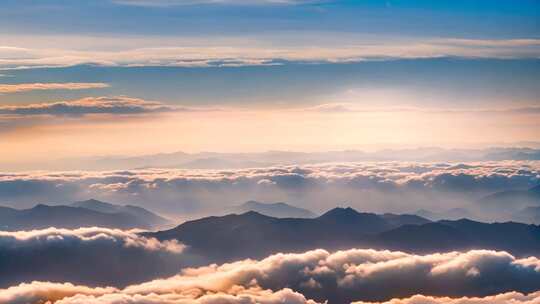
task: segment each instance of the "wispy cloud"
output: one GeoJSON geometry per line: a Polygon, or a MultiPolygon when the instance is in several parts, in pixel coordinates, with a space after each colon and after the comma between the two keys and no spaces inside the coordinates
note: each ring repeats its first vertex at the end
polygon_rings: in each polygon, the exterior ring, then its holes
{"type": "Polygon", "coordinates": [[[335,103],[327,103],[314,106],[293,110],[295,111],[299,111],[325,113],[387,113],[410,112],[441,114],[508,114],[523,115],[540,114],[540,106],[533,105],[516,107],[483,108],[448,108],[404,107],[389,107],[381,108],[365,107],[359,104],[353,103],[343,103],[337,102],[335,103]]]}
{"type": "Polygon", "coordinates": [[[91,89],[106,88],[110,86],[105,83],[23,83],[21,84],[0,84],[0,94],[13,93],[41,90],[76,90],[91,89]]]}
{"type": "MultiPolygon", "coordinates": [[[[158,47],[161,43],[152,38],[143,44],[143,48],[130,48],[125,47],[113,50],[81,50],[50,48],[25,48],[10,46],[0,46],[0,68],[9,69],[66,66],[81,64],[97,64],[107,66],[170,66],[193,67],[223,66],[264,65],[278,64],[282,60],[317,63],[322,62],[354,62],[366,60],[380,60],[398,58],[432,58],[450,56],[473,58],[540,58],[540,39],[485,40],[441,39],[414,40],[393,42],[364,42],[352,40],[340,45],[312,44],[289,46],[277,43],[266,45],[260,43],[249,46],[232,42],[219,44],[202,42],[195,46],[186,46],[180,47],[167,43],[168,47],[158,47]]],[[[125,45],[134,44],[126,41],[125,45]]]]}
{"type": "Polygon", "coordinates": [[[116,97],[90,97],[77,100],[15,106],[0,106],[0,115],[15,116],[19,117],[41,115],[64,116],[80,116],[92,114],[109,114],[124,115],[154,113],[201,111],[213,109],[208,109],[184,107],[169,105],[154,101],[148,101],[141,99],[122,96],[116,97]]]}

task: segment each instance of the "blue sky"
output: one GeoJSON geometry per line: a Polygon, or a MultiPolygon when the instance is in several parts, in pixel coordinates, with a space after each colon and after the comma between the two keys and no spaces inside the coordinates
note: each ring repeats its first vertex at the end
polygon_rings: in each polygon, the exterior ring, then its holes
{"type": "Polygon", "coordinates": [[[127,155],[178,151],[196,151],[335,150],[379,146],[424,146],[465,147],[540,141],[540,2],[529,0],[378,1],[242,0],[44,0],[38,1],[4,0],[0,12],[0,160],[17,161],[24,155],[35,157],[36,150],[44,160],[62,156],[127,155]]]}
{"type": "Polygon", "coordinates": [[[39,1],[17,0],[5,0],[0,15],[0,26],[2,32],[43,33],[105,34],[192,35],[239,35],[280,31],[324,31],[392,35],[483,38],[538,38],[539,16],[539,2],[532,0],[463,0],[377,1],[371,0],[349,1],[291,1],[287,3],[274,3],[270,1],[206,1],[172,0],[121,1],[105,0],[89,1],[43,0],[39,1]]]}

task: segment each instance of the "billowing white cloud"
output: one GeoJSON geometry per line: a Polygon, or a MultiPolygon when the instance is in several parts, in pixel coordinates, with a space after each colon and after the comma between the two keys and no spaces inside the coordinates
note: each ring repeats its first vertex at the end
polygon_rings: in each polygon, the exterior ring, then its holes
{"type": "Polygon", "coordinates": [[[120,244],[127,248],[132,247],[152,251],[164,251],[174,253],[181,253],[185,247],[176,241],[165,241],[161,242],[152,238],[147,238],[139,236],[135,230],[131,231],[95,227],[91,228],[81,228],[72,230],[68,229],[58,229],[53,227],[48,229],[25,231],[16,231],[12,232],[4,231],[0,231],[0,247],[6,247],[13,248],[29,246],[41,246],[47,243],[62,242],[78,243],[109,242],[120,244]]]}
{"type": "Polygon", "coordinates": [[[91,89],[106,88],[110,86],[105,83],[23,83],[21,84],[0,84],[0,94],[11,93],[15,93],[31,91],[42,90],[76,90],[91,89]]]}
{"type": "MultiPolygon", "coordinates": [[[[65,280],[75,283],[81,283],[93,285],[108,285],[113,284],[117,286],[135,283],[158,277],[162,275],[171,275],[175,273],[183,266],[193,265],[191,256],[185,253],[185,246],[177,241],[159,241],[153,238],[142,237],[134,231],[128,231],[94,227],[70,230],[53,228],[39,230],[10,232],[0,231],[0,268],[11,275],[0,276],[0,286],[6,286],[36,280],[65,280]]],[[[0,299],[6,296],[5,292],[0,295],[0,299]]]]}
{"type": "MultiPolygon", "coordinates": [[[[91,303],[244,303],[316,303],[307,299],[323,302],[328,299],[333,303],[349,303],[356,300],[369,301],[382,301],[397,297],[404,298],[420,294],[416,299],[427,299],[431,296],[440,297],[487,297],[477,303],[487,303],[486,299],[506,299],[510,304],[513,298],[524,300],[538,301],[539,293],[524,296],[517,293],[502,293],[516,291],[525,293],[534,292],[539,288],[537,283],[540,279],[540,262],[537,258],[517,259],[507,253],[482,250],[443,253],[420,256],[399,252],[353,249],[331,253],[321,249],[297,254],[276,254],[262,260],[247,260],[226,264],[184,269],[179,275],[130,286],[123,289],[103,289],[87,290],[82,286],[66,285],[36,282],[0,290],[0,299],[5,299],[5,303],[17,303],[12,294],[25,298],[35,297],[32,303],[49,300],[51,295],[62,299],[56,304],[91,303]],[[32,292],[32,285],[41,292],[37,293],[32,292]],[[78,296],[73,290],[82,290],[78,296]],[[67,291],[60,291],[64,287],[67,291]]],[[[470,303],[466,302],[453,302],[448,298],[432,298],[447,300],[441,303],[470,303]]],[[[396,302],[397,303],[426,303],[421,301],[413,302],[396,302]]],[[[440,303],[435,300],[427,303],[440,303]]]]}
{"type": "Polygon", "coordinates": [[[351,304],[536,304],[540,303],[540,291],[528,294],[524,294],[517,292],[512,292],[504,293],[492,296],[480,297],[463,297],[459,298],[443,297],[434,297],[418,295],[409,298],[397,299],[393,299],[389,301],[381,302],[355,302],[351,304]]]}
{"type": "Polygon", "coordinates": [[[70,283],[63,283],[37,282],[25,283],[5,289],[2,289],[0,293],[0,302],[7,304],[33,304],[44,303],[44,298],[53,303],[63,298],[75,295],[101,295],[114,292],[117,290],[111,287],[103,288],[95,288],[84,286],[75,285],[70,283]]]}

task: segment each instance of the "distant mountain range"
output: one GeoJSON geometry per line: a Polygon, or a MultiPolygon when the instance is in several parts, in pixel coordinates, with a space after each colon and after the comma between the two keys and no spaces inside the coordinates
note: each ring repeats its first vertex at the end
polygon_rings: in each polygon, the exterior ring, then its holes
{"type": "MultiPolygon", "coordinates": [[[[139,156],[118,156],[62,159],[49,163],[45,166],[41,164],[29,163],[25,169],[31,170],[36,168],[54,170],[112,170],[116,169],[158,167],[202,169],[224,169],[256,167],[263,167],[279,165],[331,162],[388,161],[433,161],[456,162],[485,161],[512,160],[540,160],[540,149],[528,148],[501,148],[471,149],[446,149],[434,147],[412,149],[386,149],[373,152],[354,150],[319,152],[272,151],[257,153],[227,153],[205,152],[191,154],[183,152],[164,153],[139,156]]],[[[9,170],[13,169],[9,164],[5,164],[0,169],[9,170]]]]}
{"type": "Polygon", "coordinates": [[[497,212],[514,212],[515,209],[520,209],[528,207],[540,207],[540,185],[539,185],[527,190],[512,190],[497,192],[482,198],[477,202],[481,207],[487,211],[493,210],[497,212]]]}
{"type": "Polygon", "coordinates": [[[335,208],[319,217],[311,219],[269,217],[252,211],[239,215],[229,215],[218,217],[209,217],[187,222],[169,230],[145,234],[162,240],[176,239],[188,245],[193,252],[216,262],[223,262],[246,258],[260,258],[276,252],[299,252],[316,248],[323,248],[330,250],[349,248],[370,248],[400,250],[418,253],[427,253],[478,248],[498,250],[504,250],[519,256],[540,254],[540,226],[517,223],[495,223],[491,224],[465,220],[432,222],[416,215],[406,215],[361,213],[349,208],[335,208]]]}
{"type": "Polygon", "coordinates": [[[133,216],[144,222],[147,226],[152,227],[160,227],[169,224],[168,220],[160,216],[141,207],[130,205],[116,205],[100,201],[93,199],[88,200],[76,202],[70,206],[83,208],[99,212],[112,214],[117,213],[128,214],[133,216]]]}
{"type": "Polygon", "coordinates": [[[39,204],[32,208],[22,210],[5,207],[0,207],[0,230],[13,231],[20,230],[41,229],[50,227],[74,229],[75,228],[96,226],[109,228],[128,229],[138,228],[143,229],[149,229],[162,227],[168,223],[166,219],[140,207],[126,205],[126,206],[115,205],[95,200],[88,200],[74,203],[68,206],[64,205],[52,206],[51,205],[39,204]]]}
{"type": "Polygon", "coordinates": [[[455,208],[441,212],[435,212],[423,209],[419,210],[414,214],[434,221],[446,219],[449,220],[454,220],[466,218],[471,218],[475,217],[469,210],[462,208],[455,208]]]}
{"type": "Polygon", "coordinates": [[[272,217],[281,218],[313,218],[318,215],[306,209],[295,207],[288,204],[282,202],[274,203],[263,203],[255,201],[248,201],[241,205],[231,208],[231,213],[238,213],[238,214],[247,212],[252,211],[265,215],[272,217]]]}

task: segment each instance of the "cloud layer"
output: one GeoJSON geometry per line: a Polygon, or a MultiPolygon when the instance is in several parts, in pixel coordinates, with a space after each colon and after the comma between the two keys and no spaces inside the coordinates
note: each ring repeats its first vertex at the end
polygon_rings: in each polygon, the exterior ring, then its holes
{"type": "MultiPolygon", "coordinates": [[[[107,66],[169,66],[192,67],[227,66],[271,65],[279,64],[283,61],[310,62],[315,63],[352,62],[398,58],[434,58],[452,56],[471,58],[540,58],[540,40],[530,39],[487,40],[447,39],[412,40],[392,43],[371,42],[347,43],[345,47],[337,47],[333,44],[295,46],[279,45],[279,41],[271,45],[260,43],[250,46],[239,44],[234,39],[230,42],[217,45],[213,42],[183,42],[165,47],[157,47],[164,42],[150,39],[142,45],[140,40],[132,41],[127,40],[123,45],[138,45],[138,48],[123,48],[105,51],[101,50],[97,51],[49,48],[38,48],[14,46],[0,46],[0,68],[9,69],[16,69],[38,67],[59,67],[86,64],[95,64],[107,66]],[[177,46],[186,44],[191,46],[177,46]]],[[[97,42],[89,38],[90,41],[97,42]]]]}
{"type": "Polygon", "coordinates": [[[0,94],[13,93],[41,90],[78,90],[89,89],[106,88],[110,85],[103,83],[24,83],[22,84],[0,84],[0,94]]]}
{"type": "Polygon", "coordinates": [[[117,286],[151,279],[161,275],[171,275],[178,271],[181,266],[192,265],[193,260],[184,251],[183,245],[175,241],[160,242],[155,239],[138,236],[135,231],[126,231],[94,227],[71,230],[51,228],[41,230],[10,232],[0,232],[0,268],[11,275],[0,277],[0,286],[6,286],[34,280],[66,280],[71,282],[95,285],[117,284],[117,286]]]}
{"type": "MultiPolygon", "coordinates": [[[[130,286],[123,289],[111,288],[106,289],[42,282],[23,284],[0,290],[0,298],[5,303],[19,303],[17,299],[25,299],[27,304],[54,299],[62,299],[56,304],[79,303],[250,303],[311,303],[307,299],[323,302],[328,299],[333,303],[349,303],[355,300],[371,301],[410,297],[416,294],[440,297],[434,299],[432,303],[467,303],[443,297],[481,296],[490,298],[479,299],[479,304],[495,298],[503,303],[510,303],[513,298],[524,302],[538,300],[538,293],[526,296],[515,293],[501,294],[510,291],[533,292],[539,289],[537,283],[540,278],[540,262],[537,258],[517,259],[507,253],[482,250],[444,253],[421,256],[397,252],[354,249],[332,253],[320,249],[296,254],[276,254],[260,261],[248,260],[227,264],[185,269],[175,276],[130,286]]],[[[390,303],[420,303],[428,297],[416,296],[412,298],[390,303]]]]}
{"type": "Polygon", "coordinates": [[[536,292],[528,294],[524,294],[516,292],[509,292],[492,296],[480,297],[464,297],[460,298],[440,297],[433,297],[418,295],[409,298],[399,299],[393,299],[389,301],[381,302],[355,302],[352,304],[536,304],[540,302],[540,292],[536,292]]]}
{"type": "MultiPolygon", "coordinates": [[[[93,197],[107,201],[139,204],[158,211],[168,213],[210,212],[214,214],[227,207],[252,199],[260,201],[284,201],[316,211],[324,211],[339,205],[352,206],[359,210],[374,211],[414,212],[418,209],[446,210],[455,207],[471,206],[472,202],[488,194],[509,189],[527,189],[538,184],[540,179],[540,163],[535,161],[498,161],[500,162],[451,163],[376,162],[309,164],[246,169],[226,170],[146,169],[118,171],[25,172],[19,173],[5,173],[0,176],[0,201],[15,207],[31,207],[38,201],[64,203],[87,199],[93,197]]],[[[514,207],[508,203],[509,210],[514,207]]]]}
{"type": "Polygon", "coordinates": [[[50,103],[24,105],[18,106],[0,106],[0,115],[4,115],[12,117],[15,116],[19,117],[41,115],[64,116],[78,116],[92,114],[117,114],[122,115],[166,112],[185,111],[189,109],[177,108],[157,102],[147,101],[140,99],[120,96],[118,97],[90,97],[72,101],[66,101],[50,103]]]}

